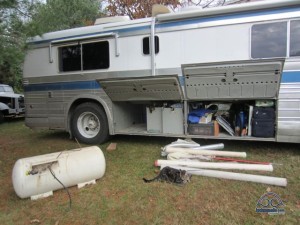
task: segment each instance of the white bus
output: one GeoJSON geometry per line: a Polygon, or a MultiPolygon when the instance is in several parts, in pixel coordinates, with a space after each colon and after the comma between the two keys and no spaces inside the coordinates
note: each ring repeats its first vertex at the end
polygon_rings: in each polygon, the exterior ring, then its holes
{"type": "Polygon", "coordinates": [[[159,14],[151,18],[132,20],[126,20],[122,17],[100,20],[97,25],[54,32],[33,38],[29,41],[30,47],[25,60],[23,73],[26,111],[25,124],[31,128],[62,129],[68,132],[79,141],[90,144],[103,143],[109,136],[118,134],[218,139],[271,141],[300,143],[300,0],[274,0],[248,3],[205,9],[196,9],[172,13],[159,14]]]}

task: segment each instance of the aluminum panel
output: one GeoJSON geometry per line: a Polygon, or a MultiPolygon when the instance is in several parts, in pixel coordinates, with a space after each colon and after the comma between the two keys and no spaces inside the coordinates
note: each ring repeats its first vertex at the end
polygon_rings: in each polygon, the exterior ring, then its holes
{"type": "Polygon", "coordinates": [[[256,61],[246,61],[217,64],[199,64],[183,66],[183,70],[186,80],[186,90],[187,98],[192,100],[219,99],[228,99],[232,98],[236,99],[277,98],[282,69],[282,63],[280,60],[276,61],[265,60],[260,62],[256,61]]]}
{"type": "Polygon", "coordinates": [[[300,83],[283,83],[280,87],[278,103],[278,116],[277,137],[277,141],[284,142],[300,142],[300,83]]]}
{"type": "Polygon", "coordinates": [[[177,76],[172,76],[164,77],[154,76],[152,77],[141,78],[121,79],[103,80],[98,80],[103,89],[112,101],[133,101],[156,100],[182,100],[183,96],[180,84],[177,76]]]}

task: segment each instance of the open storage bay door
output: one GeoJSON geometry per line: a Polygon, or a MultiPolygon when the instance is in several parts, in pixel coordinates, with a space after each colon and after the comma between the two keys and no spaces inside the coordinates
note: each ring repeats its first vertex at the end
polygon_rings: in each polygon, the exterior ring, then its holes
{"type": "Polygon", "coordinates": [[[103,80],[98,80],[98,81],[103,89],[113,102],[128,101],[150,101],[173,100],[183,100],[183,95],[182,90],[177,76],[153,76],[155,77],[133,78],[119,79],[103,80]]]}
{"type": "Polygon", "coordinates": [[[254,60],[250,61],[232,62],[203,64],[187,65],[183,67],[183,72],[185,77],[186,95],[188,99],[193,100],[232,99],[256,99],[260,98],[265,99],[272,99],[277,98],[283,65],[283,60],[278,59],[273,61],[267,60],[260,60],[259,62],[254,60]]]}
{"type": "Polygon", "coordinates": [[[182,106],[183,92],[177,75],[165,75],[163,76],[159,76],[143,77],[106,79],[104,80],[99,79],[98,82],[112,101],[114,134],[145,135],[167,135],[165,136],[183,135],[184,131],[183,126],[183,110],[182,106]],[[176,107],[171,108],[171,105],[176,105],[176,107]]]}

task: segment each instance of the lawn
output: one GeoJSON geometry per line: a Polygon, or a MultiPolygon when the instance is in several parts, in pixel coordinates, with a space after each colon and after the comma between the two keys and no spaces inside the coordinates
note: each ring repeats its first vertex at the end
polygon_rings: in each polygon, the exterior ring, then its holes
{"type": "MultiPolygon", "coordinates": [[[[300,224],[300,153],[299,144],[258,142],[224,141],[226,151],[245,151],[248,155],[247,159],[259,161],[270,161],[274,163],[274,172],[254,172],[252,173],[288,178],[288,186],[285,188],[247,182],[225,180],[198,176],[193,176],[192,182],[184,186],[156,182],[147,184],[142,181],[143,177],[151,178],[155,176],[154,160],[161,158],[160,153],[161,147],[175,140],[174,138],[141,137],[137,136],[115,136],[107,143],[99,146],[105,155],[107,165],[104,177],[97,181],[97,184],[80,189],[76,187],[69,188],[72,199],[72,206],[70,210],[68,195],[63,189],[54,192],[54,196],[36,201],[28,199],[20,199],[15,193],[12,185],[11,174],[15,161],[20,158],[55,152],[70,149],[78,148],[78,144],[69,138],[67,133],[59,131],[33,131],[25,126],[23,120],[8,121],[0,125],[0,198],[0,224],[49,224],[53,225],[72,224],[131,224],[168,224],[172,225],[179,224],[187,225],[198,224],[300,224]],[[256,203],[263,194],[270,190],[278,194],[285,204],[285,215],[276,215],[260,214],[255,212],[256,203]],[[110,142],[117,142],[117,150],[109,152],[105,149],[110,142]]],[[[199,140],[195,140],[202,145],[220,143],[220,141],[199,140]]]]}

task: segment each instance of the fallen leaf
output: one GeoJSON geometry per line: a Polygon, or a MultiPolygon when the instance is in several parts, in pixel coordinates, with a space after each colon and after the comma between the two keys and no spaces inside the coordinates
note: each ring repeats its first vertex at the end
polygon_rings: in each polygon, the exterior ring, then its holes
{"type": "Polygon", "coordinates": [[[41,223],[40,220],[36,219],[34,219],[30,221],[31,224],[36,223],[41,223]]]}

